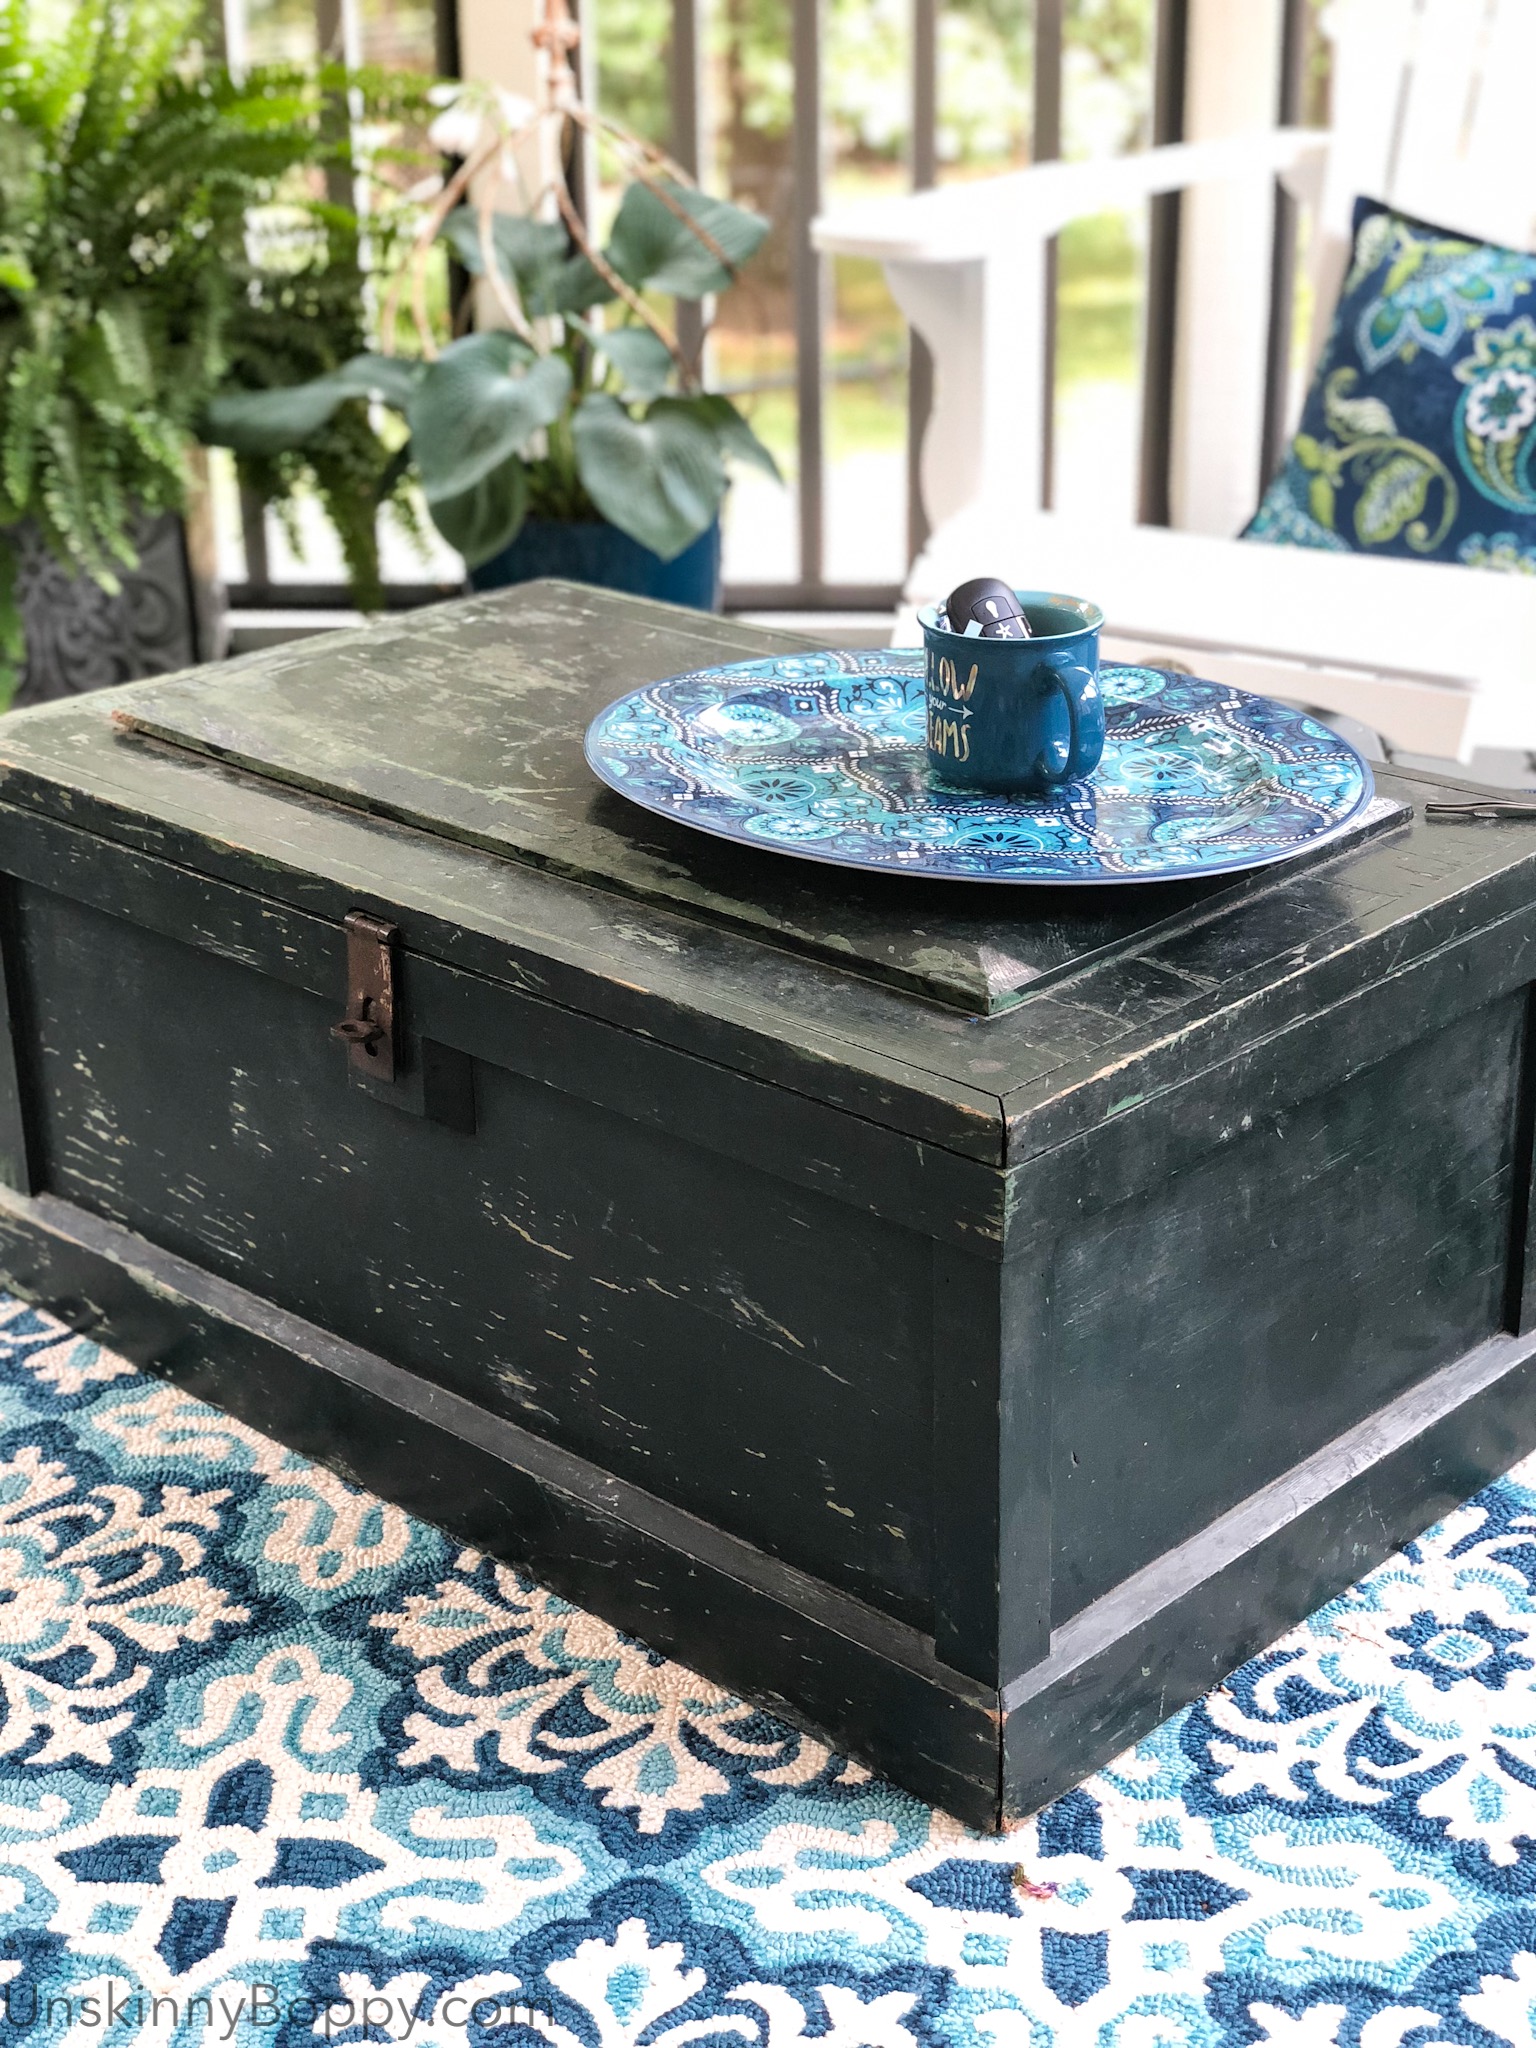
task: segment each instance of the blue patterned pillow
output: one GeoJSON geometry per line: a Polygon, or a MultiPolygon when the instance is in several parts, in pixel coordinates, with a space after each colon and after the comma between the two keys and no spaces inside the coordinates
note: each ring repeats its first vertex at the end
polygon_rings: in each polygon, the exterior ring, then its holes
{"type": "Polygon", "coordinates": [[[1286,461],[1242,537],[1254,541],[1440,560],[1536,575],[1536,256],[1460,237],[1362,199],[1355,207],[1353,257],[1330,336],[1286,461]]]}

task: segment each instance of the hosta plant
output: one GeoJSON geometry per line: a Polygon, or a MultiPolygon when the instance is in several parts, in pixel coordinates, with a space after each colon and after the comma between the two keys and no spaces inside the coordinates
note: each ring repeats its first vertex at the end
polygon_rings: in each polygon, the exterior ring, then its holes
{"type": "Polygon", "coordinates": [[[457,158],[381,308],[381,348],[298,388],[220,400],[210,411],[210,431],[238,450],[260,455],[304,447],[341,406],[362,395],[395,411],[405,421],[411,457],[431,518],[473,568],[509,545],[529,515],[560,521],[606,520],[667,561],[681,553],[717,516],[733,459],[777,473],[773,459],[727,396],[706,391],[661,310],[667,300],[701,301],[727,288],[768,231],[760,216],[705,194],[667,157],[581,104],[571,89],[559,37],[570,29],[559,6],[549,10],[542,34],[556,43],[550,88],[540,109],[483,87],[442,88],[434,140],[457,158]],[[605,240],[588,233],[563,172],[573,127],[613,153],[630,179],[605,240]],[[425,284],[434,245],[444,244],[475,279],[494,326],[438,344],[425,284]],[[417,354],[394,353],[402,299],[408,301],[417,354]],[[542,186],[530,191],[525,166],[543,159],[550,167],[542,186]],[[517,209],[496,204],[509,191],[523,200],[517,209]]]}

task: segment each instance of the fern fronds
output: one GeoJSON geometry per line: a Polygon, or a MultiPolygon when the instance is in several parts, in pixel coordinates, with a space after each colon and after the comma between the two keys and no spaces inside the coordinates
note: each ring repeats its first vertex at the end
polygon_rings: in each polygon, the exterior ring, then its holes
{"type": "MultiPolygon", "coordinates": [[[[304,178],[324,165],[357,175],[349,126],[326,119],[327,96],[361,92],[372,123],[407,120],[426,127],[428,80],[330,67],[269,67],[240,80],[206,62],[197,40],[205,0],[75,0],[68,10],[0,0],[0,700],[14,618],[14,554],[6,532],[29,520],[63,562],[110,588],[131,563],[141,514],[183,503],[188,452],[209,397],[227,381],[247,388],[301,380],[335,367],[366,346],[356,217],[311,195],[304,178]]],[[[376,508],[399,487],[391,451],[360,404],[344,407],[311,450],[267,467],[261,488],[282,502],[300,488],[316,489],[336,528],[361,598],[377,599],[376,508]]],[[[398,212],[385,195],[368,234],[387,254],[398,212]]]]}
{"type": "Polygon", "coordinates": [[[197,416],[228,365],[227,333],[245,253],[245,217],[315,154],[320,125],[319,91],[292,71],[240,84],[204,66],[195,43],[201,0],[85,0],[45,17],[22,0],[0,1],[0,522],[11,528],[29,519],[61,560],[110,588],[134,558],[133,534],[143,510],[182,502],[187,454],[197,416]]]}

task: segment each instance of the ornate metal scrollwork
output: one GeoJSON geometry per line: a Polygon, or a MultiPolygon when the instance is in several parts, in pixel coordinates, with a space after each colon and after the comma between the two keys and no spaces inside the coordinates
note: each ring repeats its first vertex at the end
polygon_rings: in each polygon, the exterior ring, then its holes
{"type": "Polygon", "coordinates": [[[221,594],[194,574],[184,523],[176,514],[167,513],[145,520],[138,539],[140,567],[124,576],[122,592],[111,596],[88,578],[75,576],[52,555],[35,529],[26,524],[6,536],[17,555],[17,580],[26,644],[25,672],[13,702],[18,706],[37,704],[191,666],[219,654],[221,594]]]}

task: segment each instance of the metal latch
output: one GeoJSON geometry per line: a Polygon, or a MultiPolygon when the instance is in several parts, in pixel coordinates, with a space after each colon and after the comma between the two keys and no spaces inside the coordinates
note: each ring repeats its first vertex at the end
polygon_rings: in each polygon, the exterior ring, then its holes
{"type": "Polygon", "coordinates": [[[347,1010],[344,1018],[331,1027],[331,1035],[346,1043],[351,1066],[384,1082],[395,1081],[397,1049],[392,948],[398,934],[395,926],[356,909],[348,913],[343,922],[347,937],[347,1010]]]}
{"type": "Polygon", "coordinates": [[[1426,819],[1459,819],[1472,821],[1499,822],[1507,819],[1536,818],[1536,797],[1524,796],[1507,798],[1483,798],[1460,802],[1428,802],[1423,806],[1426,819]]]}

